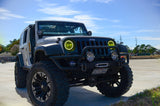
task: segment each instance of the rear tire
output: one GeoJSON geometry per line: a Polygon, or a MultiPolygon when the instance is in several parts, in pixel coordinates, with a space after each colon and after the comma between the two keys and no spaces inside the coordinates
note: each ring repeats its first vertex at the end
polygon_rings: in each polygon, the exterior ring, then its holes
{"type": "Polygon", "coordinates": [[[119,97],[125,93],[129,90],[132,84],[133,78],[132,72],[129,66],[128,65],[124,65],[126,66],[123,66],[117,74],[113,75],[113,77],[114,77],[112,81],[99,83],[97,86],[97,89],[104,95],[108,97],[119,97]]]}
{"type": "Polygon", "coordinates": [[[62,106],[67,100],[69,92],[69,86],[67,78],[64,72],[63,72],[56,67],[52,62],[48,61],[40,61],[42,62],[36,63],[34,64],[31,70],[31,71],[28,76],[27,87],[28,94],[33,105],[38,106],[62,106]]]}
{"type": "Polygon", "coordinates": [[[17,60],[15,64],[15,68],[14,72],[15,76],[15,84],[17,88],[25,88],[26,86],[26,81],[27,71],[22,69],[22,67],[20,67],[20,64],[18,60],[17,60]]]}

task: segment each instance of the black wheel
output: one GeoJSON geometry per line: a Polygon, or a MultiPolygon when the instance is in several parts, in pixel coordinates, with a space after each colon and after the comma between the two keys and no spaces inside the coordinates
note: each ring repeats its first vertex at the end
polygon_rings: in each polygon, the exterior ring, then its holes
{"type": "Polygon", "coordinates": [[[42,61],[44,62],[35,63],[32,68],[31,71],[28,76],[27,87],[28,94],[33,105],[38,106],[62,106],[67,100],[69,92],[69,85],[67,79],[64,72],[63,72],[53,65],[53,63],[48,61],[42,61]]]}
{"type": "Polygon", "coordinates": [[[18,60],[17,60],[15,64],[15,68],[14,72],[15,76],[15,84],[17,88],[25,88],[26,86],[26,81],[27,71],[22,69],[22,67],[20,67],[20,64],[18,60]]]}
{"type": "Polygon", "coordinates": [[[118,73],[112,76],[113,79],[112,80],[108,82],[104,82],[97,84],[97,89],[104,95],[108,97],[118,97],[122,95],[127,92],[130,88],[132,84],[133,78],[132,72],[129,66],[127,65],[125,65],[118,73]]]}

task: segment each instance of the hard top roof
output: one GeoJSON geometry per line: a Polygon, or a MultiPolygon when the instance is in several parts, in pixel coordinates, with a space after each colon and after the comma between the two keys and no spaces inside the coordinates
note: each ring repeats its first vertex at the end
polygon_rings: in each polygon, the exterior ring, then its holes
{"type": "Polygon", "coordinates": [[[61,22],[68,23],[66,22],[71,23],[75,23],[84,24],[80,22],[68,21],[63,21],[51,20],[37,20],[34,22],[61,22]]]}

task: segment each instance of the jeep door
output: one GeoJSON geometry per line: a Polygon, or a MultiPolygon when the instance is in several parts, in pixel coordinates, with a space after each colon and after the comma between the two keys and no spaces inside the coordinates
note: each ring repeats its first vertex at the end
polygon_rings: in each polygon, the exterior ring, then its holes
{"type": "Polygon", "coordinates": [[[22,46],[21,44],[20,48],[22,52],[24,63],[25,67],[30,68],[31,67],[30,56],[30,47],[29,34],[29,29],[28,28],[24,31],[22,39],[22,46]]]}

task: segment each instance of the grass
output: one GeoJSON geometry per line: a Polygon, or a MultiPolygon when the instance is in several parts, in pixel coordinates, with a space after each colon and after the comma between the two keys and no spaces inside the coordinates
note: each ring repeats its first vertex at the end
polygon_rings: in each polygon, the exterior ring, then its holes
{"type": "Polygon", "coordinates": [[[154,88],[150,90],[144,90],[143,92],[139,93],[138,93],[130,98],[125,102],[121,101],[118,103],[111,105],[112,106],[160,106],[160,87],[156,87],[158,88],[154,88]]]}

